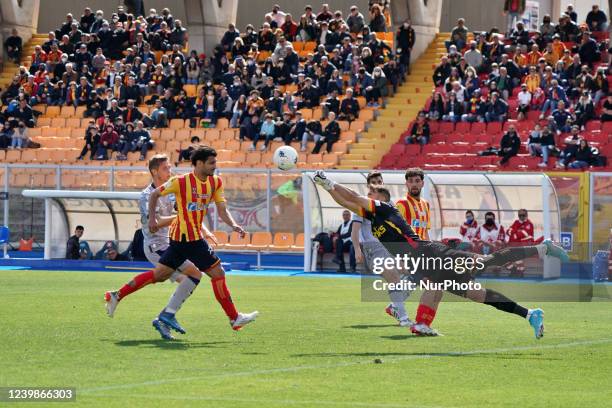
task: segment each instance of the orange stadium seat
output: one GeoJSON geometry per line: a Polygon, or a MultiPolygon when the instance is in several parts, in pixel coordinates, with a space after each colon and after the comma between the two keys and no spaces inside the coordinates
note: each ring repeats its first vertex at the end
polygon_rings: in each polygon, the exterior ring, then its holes
{"type": "Polygon", "coordinates": [[[185,126],[185,120],[181,119],[171,119],[169,125],[170,129],[183,129],[185,126]]]}
{"type": "Polygon", "coordinates": [[[260,251],[269,249],[272,242],[272,236],[270,232],[254,232],[252,235],[251,244],[247,245],[248,248],[254,250],[260,250],[260,251]]]}
{"type": "Polygon", "coordinates": [[[47,106],[46,112],[45,113],[45,117],[50,117],[48,118],[56,117],[60,115],[60,106],[47,106]]]}
{"type": "Polygon", "coordinates": [[[291,247],[292,250],[296,250],[303,251],[304,249],[304,233],[298,233],[295,238],[295,242],[294,243],[291,247]]]}
{"type": "Polygon", "coordinates": [[[213,231],[213,233],[217,240],[217,244],[215,249],[223,249],[229,241],[229,236],[227,232],[218,230],[213,231]]]}
{"type": "Polygon", "coordinates": [[[275,232],[273,242],[269,247],[271,250],[278,251],[284,251],[289,250],[294,243],[294,234],[289,232],[281,232],[276,234],[275,232]]]}
{"type": "Polygon", "coordinates": [[[248,244],[250,244],[251,240],[251,235],[247,232],[244,237],[241,237],[239,233],[233,231],[230,236],[229,242],[224,246],[228,249],[246,249],[248,244]]]}
{"type": "Polygon", "coordinates": [[[71,117],[75,116],[75,108],[72,106],[62,106],[61,109],[59,116],[64,118],[71,117]]]}
{"type": "Polygon", "coordinates": [[[37,126],[42,127],[46,126],[50,126],[52,117],[44,117],[42,116],[37,119],[36,124],[37,126]]]}

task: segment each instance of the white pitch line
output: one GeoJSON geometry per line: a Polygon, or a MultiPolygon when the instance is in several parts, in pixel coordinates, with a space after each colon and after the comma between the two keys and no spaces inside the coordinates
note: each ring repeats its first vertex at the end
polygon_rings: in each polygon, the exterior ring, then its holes
{"type": "MultiPolygon", "coordinates": [[[[212,401],[235,402],[242,402],[266,404],[298,405],[319,406],[331,405],[332,406],[343,406],[372,408],[453,408],[448,406],[412,405],[387,403],[372,403],[325,400],[287,400],[261,399],[221,397],[193,396],[177,396],[141,394],[131,394],[125,398],[137,398],[161,400],[188,401],[212,401]]],[[[89,395],[93,398],[123,398],[123,396],[111,395],[89,395]]]]}
{"type": "MultiPolygon", "coordinates": [[[[79,391],[80,394],[89,394],[101,391],[105,391],[119,389],[127,389],[153,385],[157,385],[211,379],[230,378],[257,375],[261,375],[324,369],[337,368],[367,364],[372,364],[372,360],[364,360],[360,361],[344,362],[334,364],[318,365],[310,365],[289,367],[226,373],[222,374],[203,376],[154,380],[139,383],[121,384],[100,387],[88,388],[79,391]]],[[[612,343],[612,339],[594,340],[554,344],[550,345],[544,344],[529,346],[522,346],[482,350],[464,351],[430,354],[408,355],[385,360],[385,363],[395,363],[410,360],[464,356],[483,354],[491,354],[504,353],[516,351],[539,350],[543,350],[612,343]]]]}

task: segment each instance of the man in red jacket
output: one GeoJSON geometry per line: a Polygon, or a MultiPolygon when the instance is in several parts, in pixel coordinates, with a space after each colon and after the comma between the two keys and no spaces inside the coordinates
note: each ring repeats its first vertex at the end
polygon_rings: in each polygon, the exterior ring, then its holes
{"type": "MultiPolygon", "coordinates": [[[[518,212],[518,218],[510,227],[507,232],[509,239],[509,245],[514,246],[522,246],[533,245],[534,241],[534,227],[532,222],[528,218],[528,213],[526,209],[520,209],[518,212]]],[[[511,272],[511,276],[523,277],[524,275],[525,268],[523,260],[520,260],[508,265],[511,272]]]]}

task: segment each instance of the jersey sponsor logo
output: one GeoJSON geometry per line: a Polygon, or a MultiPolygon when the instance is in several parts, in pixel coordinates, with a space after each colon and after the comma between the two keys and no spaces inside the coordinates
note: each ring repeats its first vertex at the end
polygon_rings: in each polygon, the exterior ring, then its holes
{"type": "Polygon", "coordinates": [[[189,202],[187,206],[187,210],[191,212],[198,211],[202,211],[207,209],[208,205],[204,203],[194,202],[189,202]]]}
{"type": "Polygon", "coordinates": [[[373,235],[377,238],[378,238],[382,237],[387,230],[386,229],[384,225],[380,225],[380,226],[373,228],[373,235]]]}

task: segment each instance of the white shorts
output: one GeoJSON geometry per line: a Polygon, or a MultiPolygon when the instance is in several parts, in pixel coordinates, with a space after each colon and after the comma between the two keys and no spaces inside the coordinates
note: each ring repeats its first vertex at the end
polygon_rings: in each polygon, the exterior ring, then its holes
{"type": "MultiPolygon", "coordinates": [[[[157,244],[147,245],[146,242],[143,246],[144,253],[147,260],[155,265],[157,265],[162,254],[167,250],[169,245],[155,245],[157,244]]],[[[174,272],[172,274],[169,279],[173,282],[176,282],[179,276],[182,275],[182,267],[189,261],[187,261],[182,265],[174,272]]]]}

